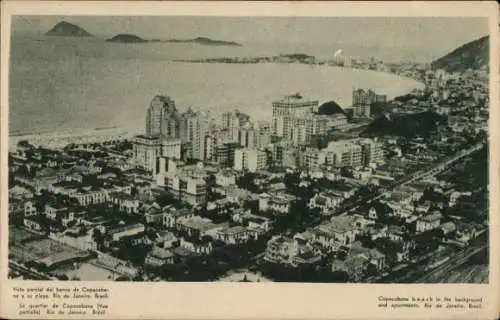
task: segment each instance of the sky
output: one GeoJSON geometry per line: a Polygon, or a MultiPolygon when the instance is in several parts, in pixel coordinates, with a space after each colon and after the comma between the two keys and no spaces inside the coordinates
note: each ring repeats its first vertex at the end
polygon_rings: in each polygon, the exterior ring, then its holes
{"type": "Polygon", "coordinates": [[[355,44],[367,46],[398,47],[419,50],[426,49],[437,55],[444,54],[463,44],[488,34],[488,22],[486,18],[461,17],[391,17],[387,18],[381,17],[199,17],[182,17],[178,16],[162,17],[128,17],[92,16],[19,16],[12,19],[12,33],[44,33],[57,23],[64,20],[78,25],[94,35],[105,37],[110,37],[120,33],[133,33],[145,38],[191,38],[201,36],[230,41],[235,41],[245,44],[258,42],[311,43],[331,42],[355,44]]]}

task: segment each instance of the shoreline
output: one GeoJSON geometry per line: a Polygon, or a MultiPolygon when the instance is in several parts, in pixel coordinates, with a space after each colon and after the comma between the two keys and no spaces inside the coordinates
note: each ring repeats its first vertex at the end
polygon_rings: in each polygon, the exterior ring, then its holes
{"type": "MultiPolygon", "coordinates": [[[[308,66],[317,67],[350,69],[380,73],[387,74],[413,80],[421,84],[425,84],[423,80],[412,77],[387,70],[382,70],[366,68],[360,68],[362,67],[340,65],[330,64],[326,62],[321,63],[317,62],[311,62],[298,60],[288,61],[280,61],[266,60],[280,57],[278,56],[265,56],[263,57],[232,57],[216,58],[194,59],[173,59],[170,61],[177,63],[200,64],[238,64],[243,65],[266,64],[285,64],[283,65],[291,64],[308,66]],[[248,59],[246,60],[239,60],[241,59],[248,59]]],[[[389,63],[390,65],[395,63],[389,63]]]]}
{"type": "MultiPolygon", "coordinates": [[[[60,148],[71,143],[78,143],[76,144],[102,142],[108,140],[124,139],[132,137],[137,134],[141,134],[143,130],[141,127],[125,126],[115,126],[111,125],[106,127],[100,127],[88,129],[77,129],[75,132],[68,129],[64,131],[56,131],[38,130],[10,133],[8,134],[9,142],[9,150],[15,150],[19,141],[25,140],[36,145],[51,148],[60,148]]],[[[265,62],[265,63],[277,65],[286,65],[291,64],[329,69],[334,68],[355,70],[385,74],[408,79],[422,84],[422,82],[416,79],[395,73],[389,72],[382,70],[375,70],[360,68],[333,65],[313,63],[289,62],[265,62]]],[[[263,64],[262,62],[258,63],[236,62],[205,61],[185,60],[172,60],[172,62],[183,64],[203,63],[212,64],[263,64]]]]}
{"type": "Polygon", "coordinates": [[[129,138],[139,133],[140,128],[114,127],[109,128],[83,129],[75,131],[39,132],[14,135],[9,135],[9,150],[15,150],[19,141],[26,140],[31,143],[40,146],[50,148],[59,148],[71,143],[89,143],[102,142],[108,140],[116,140],[129,138]]]}

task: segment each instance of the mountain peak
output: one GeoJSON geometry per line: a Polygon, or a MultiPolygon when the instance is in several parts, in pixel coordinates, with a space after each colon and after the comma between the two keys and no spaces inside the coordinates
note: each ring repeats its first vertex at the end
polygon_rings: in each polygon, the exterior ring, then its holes
{"type": "Polygon", "coordinates": [[[58,23],[55,26],[47,32],[46,35],[51,36],[57,36],[78,37],[83,37],[94,36],[82,28],[74,24],[70,23],[66,21],[62,21],[58,23]]]}

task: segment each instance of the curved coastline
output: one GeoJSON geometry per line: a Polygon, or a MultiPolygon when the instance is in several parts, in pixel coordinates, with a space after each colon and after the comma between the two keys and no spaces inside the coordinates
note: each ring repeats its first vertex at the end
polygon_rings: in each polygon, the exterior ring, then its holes
{"type": "MultiPolygon", "coordinates": [[[[276,64],[272,67],[260,65],[263,71],[279,73],[283,70],[291,70],[292,76],[300,76],[302,71],[313,67],[313,72],[303,76],[313,79],[320,77],[318,85],[311,90],[299,83],[292,86],[303,87],[302,92],[308,97],[326,101],[327,97],[331,99],[336,99],[335,94],[327,91],[330,86],[335,86],[337,81],[347,77],[353,77],[351,82],[360,82],[356,73],[379,75],[397,77],[393,80],[387,78],[380,81],[388,84],[384,85],[394,91],[394,86],[389,83],[401,84],[398,78],[413,81],[416,88],[420,84],[413,79],[394,74],[372,70],[323,65],[287,64],[276,64]],[[322,97],[317,97],[317,92],[324,93],[322,97]],[[332,75],[339,78],[331,78],[332,75]]],[[[135,125],[123,125],[111,123],[107,126],[93,127],[88,129],[64,130],[53,132],[49,129],[30,132],[14,133],[9,133],[9,145],[13,147],[21,140],[27,140],[39,145],[50,147],[59,147],[73,142],[88,143],[102,141],[106,139],[120,139],[130,137],[141,129],[142,122],[135,125]]],[[[255,104],[270,103],[272,98],[279,98],[282,94],[286,94],[288,91],[278,88],[264,92],[254,87],[252,92],[260,92],[253,97],[255,104]]],[[[409,84],[399,92],[392,92],[388,94],[389,99],[397,95],[406,93],[411,84],[409,84]]],[[[229,100],[223,94],[210,102],[217,105],[220,100],[229,100]]],[[[235,93],[231,93],[234,101],[223,101],[227,104],[237,103],[239,96],[235,93]]],[[[181,65],[187,66],[192,63],[184,62],[175,62],[167,61],[166,64],[181,65]]],[[[174,89],[170,93],[174,98],[181,95],[174,89]]],[[[255,70],[251,64],[246,67],[254,69],[253,76],[257,76],[260,72],[255,70]]],[[[179,97],[181,107],[185,105],[179,97]]],[[[144,100],[144,106],[148,104],[148,100],[144,100]]],[[[202,106],[194,103],[194,108],[202,106]]],[[[244,67],[243,70],[229,70],[232,71],[246,71],[244,67]]],[[[194,70],[188,70],[188,73],[194,73],[194,70]]],[[[359,79],[367,79],[361,75],[359,79]]],[[[244,96],[241,100],[247,100],[244,96]]],[[[348,105],[344,102],[344,108],[348,105]]],[[[227,72],[227,69],[220,72],[227,72]]],[[[350,91],[346,95],[351,95],[350,91]]],[[[277,79],[284,76],[280,75],[277,79]]],[[[247,107],[242,105],[243,109],[247,107]]],[[[216,110],[220,112],[225,110],[216,110]]],[[[341,91],[353,89],[346,89],[341,91]]]]}

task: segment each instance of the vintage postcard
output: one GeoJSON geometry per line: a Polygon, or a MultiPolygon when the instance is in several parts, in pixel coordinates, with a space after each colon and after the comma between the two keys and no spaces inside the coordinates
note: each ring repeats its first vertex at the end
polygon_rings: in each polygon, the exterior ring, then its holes
{"type": "Polygon", "coordinates": [[[89,319],[104,318],[193,319],[273,318],[281,319],[424,319],[496,319],[499,315],[499,167],[498,6],[495,2],[366,2],[362,3],[292,2],[7,2],[2,2],[1,109],[1,275],[0,316],[11,319],[89,319]]]}

